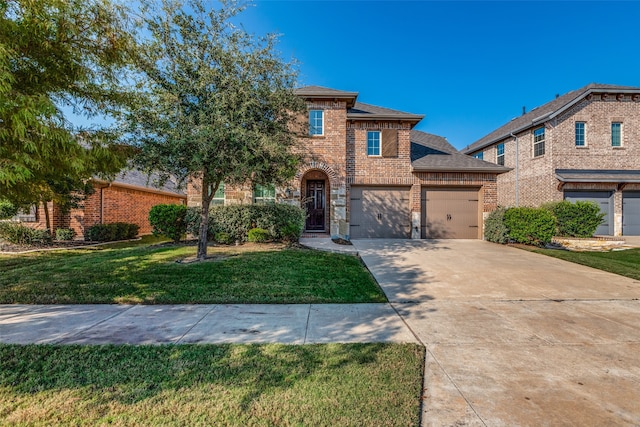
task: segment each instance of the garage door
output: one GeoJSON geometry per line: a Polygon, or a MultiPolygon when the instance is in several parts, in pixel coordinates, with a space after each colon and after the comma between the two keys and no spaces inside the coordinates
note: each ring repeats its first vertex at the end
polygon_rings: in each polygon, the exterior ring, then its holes
{"type": "Polygon", "coordinates": [[[410,208],[410,187],[352,187],[350,195],[350,237],[355,239],[360,238],[410,238],[411,223],[410,208]]]}
{"type": "Polygon", "coordinates": [[[640,192],[623,192],[623,235],[629,236],[640,235],[640,192]]]}
{"type": "Polygon", "coordinates": [[[422,218],[421,223],[422,227],[421,234],[422,238],[443,238],[476,239],[480,237],[479,222],[480,218],[479,203],[479,189],[475,188],[422,188],[422,218]]]}
{"type": "Polygon", "coordinates": [[[600,211],[605,214],[603,221],[600,226],[596,230],[595,235],[613,235],[613,226],[612,222],[613,216],[613,207],[612,192],[608,191],[597,191],[593,192],[587,191],[564,191],[564,199],[571,202],[582,201],[592,201],[600,206],[600,211]]]}

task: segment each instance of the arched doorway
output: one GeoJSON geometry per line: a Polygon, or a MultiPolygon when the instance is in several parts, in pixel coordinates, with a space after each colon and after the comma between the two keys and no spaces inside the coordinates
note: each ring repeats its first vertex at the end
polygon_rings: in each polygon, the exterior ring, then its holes
{"type": "Polygon", "coordinates": [[[310,170],[303,177],[301,185],[308,216],[306,220],[305,231],[310,232],[327,232],[329,229],[329,222],[330,216],[329,212],[330,200],[330,187],[328,176],[322,170],[310,170]]]}

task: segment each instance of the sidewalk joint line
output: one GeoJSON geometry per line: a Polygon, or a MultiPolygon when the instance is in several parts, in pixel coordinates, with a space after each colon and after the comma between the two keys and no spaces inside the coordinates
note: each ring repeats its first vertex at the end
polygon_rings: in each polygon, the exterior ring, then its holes
{"type": "MultiPolygon", "coordinates": [[[[91,325],[88,327],[78,331],[72,335],[68,335],[60,339],[53,341],[54,344],[58,344],[68,339],[76,337],[81,334],[86,332],[114,318],[127,312],[137,305],[129,305],[129,307],[108,317],[107,317],[96,323],[91,325]]],[[[121,307],[121,305],[116,305],[117,307],[121,307]]]]}
{"type": "Polygon", "coordinates": [[[194,328],[206,317],[212,312],[213,312],[216,307],[220,305],[218,304],[212,304],[212,306],[210,310],[209,310],[198,320],[174,343],[176,345],[181,343],[181,342],[188,333],[194,328]]]}
{"type": "Polygon", "coordinates": [[[310,316],[312,305],[313,304],[309,304],[309,308],[307,318],[305,330],[305,335],[303,340],[303,344],[306,344],[307,342],[308,331],[310,320],[310,316]]]}

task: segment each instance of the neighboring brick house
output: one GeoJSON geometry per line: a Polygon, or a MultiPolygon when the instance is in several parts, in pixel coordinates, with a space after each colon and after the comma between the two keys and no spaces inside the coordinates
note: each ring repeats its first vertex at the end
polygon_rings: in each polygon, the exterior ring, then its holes
{"type": "MultiPolygon", "coordinates": [[[[284,188],[246,188],[220,190],[215,199],[217,203],[247,203],[273,200],[281,202],[306,205],[308,214],[304,231],[330,234],[334,238],[482,238],[483,217],[497,206],[496,180],[498,174],[508,171],[505,167],[475,159],[460,153],[443,138],[412,130],[423,116],[357,102],[358,93],[313,86],[299,88],[296,93],[307,101],[309,113],[309,136],[302,141],[312,160],[300,169],[293,180],[284,188]]],[[[188,188],[188,205],[193,206],[200,204],[198,182],[191,182],[188,188]]]]}
{"type": "MultiPolygon", "coordinates": [[[[152,232],[148,219],[148,214],[152,206],[159,204],[186,204],[186,194],[178,189],[173,181],[169,181],[159,188],[150,185],[149,180],[146,175],[136,170],[129,170],[118,175],[114,181],[110,182],[94,179],[93,183],[95,191],[84,200],[81,207],[72,209],[66,213],[56,204],[49,202],[48,206],[53,236],[57,228],[70,228],[76,230],[76,239],[84,238],[84,230],[92,225],[119,222],[135,223],[140,227],[139,234],[144,235],[152,232]]],[[[44,209],[42,204],[30,212],[19,215],[18,219],[26,225],[36,228],[47,228],[44,209]]]]}
{"type": "Polygon", "coordinates": [[[537,206],[546,202],[564,200],[590,200],[598,203],[606,215],[603,223],[595,233],[605,235],[640,235],[640,88],[599,84],[594,83],[561,96],[548,103],[512,120],[464,149],[463,153],[508,166],[511,171],[498,177],[498,204],[504,206],[537,206]]]}

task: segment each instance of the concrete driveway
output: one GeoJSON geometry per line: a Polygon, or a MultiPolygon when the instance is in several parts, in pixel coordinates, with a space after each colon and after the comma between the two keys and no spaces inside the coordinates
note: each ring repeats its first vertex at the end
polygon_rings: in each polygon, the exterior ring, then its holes
{"type": "Polygon", "coordinates": [[[640,282],[586,267],[517,249],[474,240],[411,241],[403,240],[355,240],[354,244],[396,309],[427,348],[423,425],[534,426],[556,425],[583,426],[640,425],[640,282]]]}

